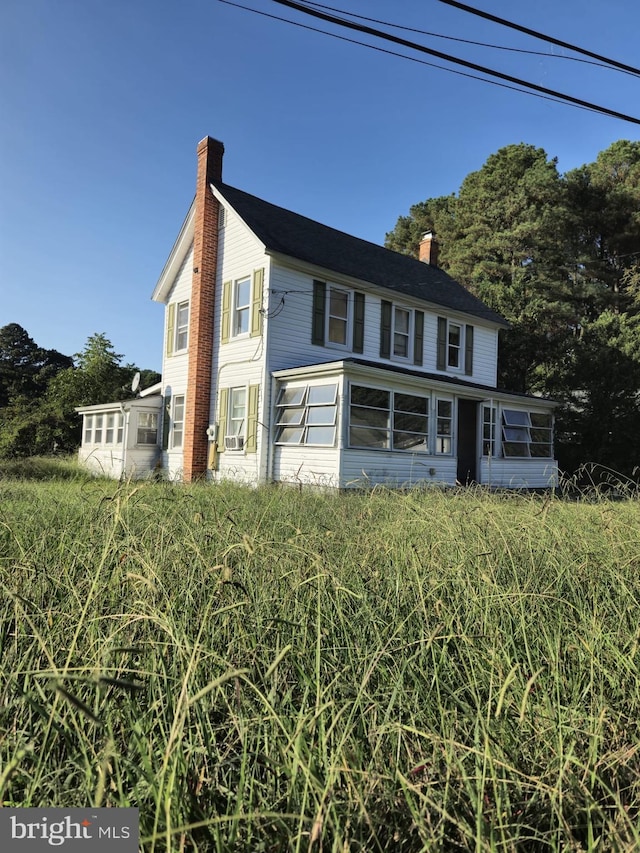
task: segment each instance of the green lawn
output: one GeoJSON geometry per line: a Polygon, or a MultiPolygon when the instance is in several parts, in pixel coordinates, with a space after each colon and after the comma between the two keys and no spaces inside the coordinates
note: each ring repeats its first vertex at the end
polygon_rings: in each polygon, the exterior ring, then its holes
{"type": "Polygon", "coordinates": [[[83,478],[28,480],[4,475],[0,483],[0,789],[5,806],[139,806],[143,851],[209,851],[640,850],[640,502],[433,490],[337,495],[285,489],[111,483],[83,478]]]}

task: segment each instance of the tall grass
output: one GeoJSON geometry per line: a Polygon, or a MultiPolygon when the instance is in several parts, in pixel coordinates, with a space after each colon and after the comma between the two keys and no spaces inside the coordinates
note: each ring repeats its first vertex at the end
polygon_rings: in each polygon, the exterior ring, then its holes
{"type": "Polygon", "coordinates": [[[640,509],[636,501],[566,501],[556,498],[431,490],[331,495],[291,490],[145,484],[0,481],[0,792],[4,805],[139,806],[144,851],[640,850],[640,692],[639,684],[640,509]]]}

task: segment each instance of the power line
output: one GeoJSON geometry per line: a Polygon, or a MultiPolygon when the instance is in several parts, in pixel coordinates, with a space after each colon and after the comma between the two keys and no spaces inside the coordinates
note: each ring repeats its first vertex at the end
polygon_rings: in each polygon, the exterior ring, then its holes
{"type": "MultiPolygon", "coordinates": [[[[305,0],[306,5],[347,15],[351,18],[367,21],[400,30],[445,40],[503,51],[527,55],[544,57],[553,59],[586,64],[601,68],[607,68],[614,71],[609,64],[545,51],[536,51],[477,41],[433,32],[413,27],[406,26],[387,21],[358,14],[309,0],[305,0]]],[[[626,71],[623,73],[632,73],[626,71]]]]}
{"type": "Polygon", "coordinates": [[[471,14],[475,15],[507,27],[535,37],[542,40],[571,50],[596,59],[606,64],[636,76],[640,75],[640,69],[607,58],[595,53],[523,26],[464,4],[455,0],[440,0],[438,1],[460,9],[471,14]]]}
{"type": "MultiPolygon", "coordinates": [[[[383,54],[399,58],[469,79],[474,80],[529,96],[560,104],[566,105],[563,100],[503,83],[473,74],[444,66],[362,41],[344,36],[280,16],[272,14],[243,5],[232,0],[218,0],[218,2],[264,17],[289,24],[308,31],[318,33],[351,44],[358,45],[383,54]]],[[[571,105],[588,112],[599,112],[587,106],[571,105]]]]}
{"type": "Polygon", "coordinates": [[[640,126],[640,119],[569,95],[564,94],[559,92],[486,67],[427,47],[392,34],[361,24],[331,15],[321,11],[291,0],[272,0],[276,3],[331,23],[395,43],[471,69],[532,90],[536,92],[616,118],[635,124],[640,126]]]}

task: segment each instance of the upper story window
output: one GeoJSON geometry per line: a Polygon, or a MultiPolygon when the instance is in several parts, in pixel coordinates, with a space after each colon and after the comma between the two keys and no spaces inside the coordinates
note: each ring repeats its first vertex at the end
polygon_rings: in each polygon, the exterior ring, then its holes
{"type": "Polygon", "coordinates": [[[166,353],[167,357],[187,350],[188,340],[189,314],[189,301],[184,301],[177,303],[170,303],[167,307],[166,353]]]}
{"type": "Polygon", "coordinates": [[[188,338],[189,316],[189,302],[185,301],[178,304],[176,314],[175,352],[187,349],[188,338]]]}
{"type": "Polygon", "coordinates": [[[393,312],[393,355],[397,357],[409,359],[410,353],[411,311],[394,305],[393,312]]]}
{"type": "Polygon", "coordinates": [[[438,317],[437,324],[437,369],[463,372],[467,375],[472,375],[473,371],[474,336],[474,327],[468,324],[464,325],[442,317],[438,317]]]}
{"type": "Polygon", "coordinates": [[[349,336],[348,337],[350,322],[350,295],[348,291],[332,286],[327,286],[327,320],[326,339],[328,343],[346,347],[348,346],[349,336]]]}
{"type": "Polygon", "coordinates": [[[386,300],[381,300],[380,346],[380,357],[400,359],[410,361],[417,365],[423,364],[424,312],[396,305],[386,300]]]}
{"type": "Polygon", "coordinates": [[[364,332],[365,298],[363,293],[346,289],[333,284],[317,281],[313,282],[312,327],[312,343],[321,346],[328,346],[347,349],[357,353],[362,353],[364,348],[364,332]]]}
{"type": "Polygon", "coordinates": [[[224,282],[222,290],[221,335],[221,343],[227,343],[235,338],[247,336],[258,336],[262,334],[263,308],[264,269],[258,269],[250,276],[245,276],[236,280],[224,282]]]}
{"type": "Polygon", "coordinates": [[[251,279],[247,277],[234,282],[233,308],[232,331],[233,336],[247,334],[249,330],[249,318],[251,295],[251,279]]]}

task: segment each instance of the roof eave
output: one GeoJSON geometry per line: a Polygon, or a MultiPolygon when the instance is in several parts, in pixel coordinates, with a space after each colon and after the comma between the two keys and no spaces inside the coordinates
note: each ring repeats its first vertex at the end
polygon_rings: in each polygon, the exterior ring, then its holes
{"type": "Polygon", "coordinates": [[[178,271],[193,240],[194,230],[195,199],[184,220],[178,235],[152,294],[151,299],[157,302],[166,302],[168,296],[178,271]]]}

